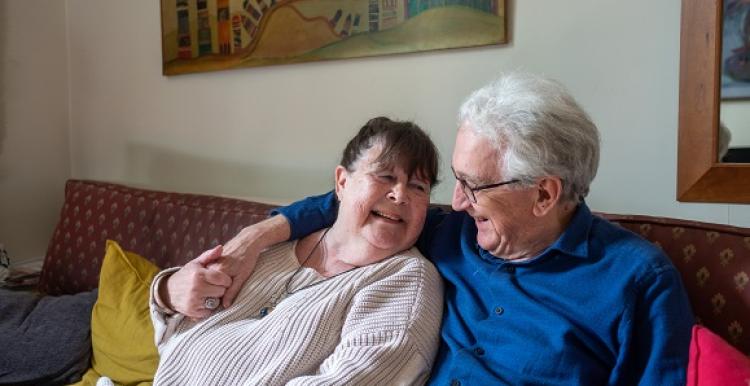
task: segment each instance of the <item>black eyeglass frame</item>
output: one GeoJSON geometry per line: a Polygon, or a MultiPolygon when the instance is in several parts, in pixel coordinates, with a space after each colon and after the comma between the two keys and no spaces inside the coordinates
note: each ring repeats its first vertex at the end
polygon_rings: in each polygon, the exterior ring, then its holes
{"type": "Polygon", "coordinates": [[[478,186],[474,187],[469,186],[467,182],[463,179],[457,176],[455,171],[452,166],[451,169],[456,180],[461,184],[462,190],[467,199],[471,202],[475,204],[477,203],[475,192],[489,189],[499,187],[505,185],[521,182],[521,179],[513,179],[496,183],[483,185],[478,186]]]}

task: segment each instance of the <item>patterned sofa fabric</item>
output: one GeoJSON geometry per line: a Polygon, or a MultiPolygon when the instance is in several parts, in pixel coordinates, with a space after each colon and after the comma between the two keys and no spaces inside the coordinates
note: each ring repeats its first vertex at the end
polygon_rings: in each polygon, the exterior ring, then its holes
{"type": "MultiPolygon", "coordinates": [[[[207,248],[231,239],[240,229],[265,218],[273,205],[214,196],[161,192],[96,181],[69,180],[65,190],[65,202],[45,258],[39,285],[40,291],[50,294],[72,294],[93,289],[97,286],[106,238],[115,240],[124,248],[147,258],[162,268],[183,264],[207,248]]],[[[746,354],[750,356],[750,229],[650,216],[632,216],[598,213],[602,216],[627,228],[660,246],[671,258],[681,273],[697,319],[746,354]]]]}
{"type": "Polygon", "coordinates": [[[72,294],[93,289],[98,285],[99,272],[104,254],[105,240],[110,239],[115,240],[124,248],[147,258],[162,268],[181,265],[207,248],[228,241],[242,228],[266,218],[272,205],[214,196],[161,192],[96,181],[69,180],[66,185],[64,204],[45,257],[39,284],[39,291],[53,295],[72,294]]]}

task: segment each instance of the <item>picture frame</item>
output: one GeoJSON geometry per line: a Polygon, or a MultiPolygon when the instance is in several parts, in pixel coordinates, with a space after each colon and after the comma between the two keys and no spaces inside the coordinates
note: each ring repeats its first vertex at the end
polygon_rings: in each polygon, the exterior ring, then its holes
{"type": "Polygon", "coordinates": [[[161,0],[162,48],[163,74],[168,75],[249,67],[373,56],[500,44],[507,43],[506,0],[161,0]]]}

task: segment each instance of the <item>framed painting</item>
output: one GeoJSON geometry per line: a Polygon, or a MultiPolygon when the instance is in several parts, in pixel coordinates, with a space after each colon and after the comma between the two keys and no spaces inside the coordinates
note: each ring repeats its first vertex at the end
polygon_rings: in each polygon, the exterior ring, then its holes
{"type": "Polygon", "coordinates": [[[722,42],[721,96],[722,99],[729,99],[750,98],[750,0],[725,0],[723,5],[722,42]]]}
{"type": "Polygon", "coordinates": [[[161,0],[163,73],[167,75],[279,64],[370,56],[507,43],[505,0],[161,0]]]}

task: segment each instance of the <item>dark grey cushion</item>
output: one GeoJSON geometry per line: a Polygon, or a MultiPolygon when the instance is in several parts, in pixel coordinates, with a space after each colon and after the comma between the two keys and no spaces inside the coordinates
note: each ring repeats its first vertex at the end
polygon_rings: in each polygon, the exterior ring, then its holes
{"type": "Polygon", "coordinates": [[[77,382],[89,367],[91,354],[90,324],[92,307],[97,298],[96,290],[81,293],[74,295],[54,296],[40,296],[34,293],[13,291],[0,288],[0,385],[56,385],[77,382]]]}

